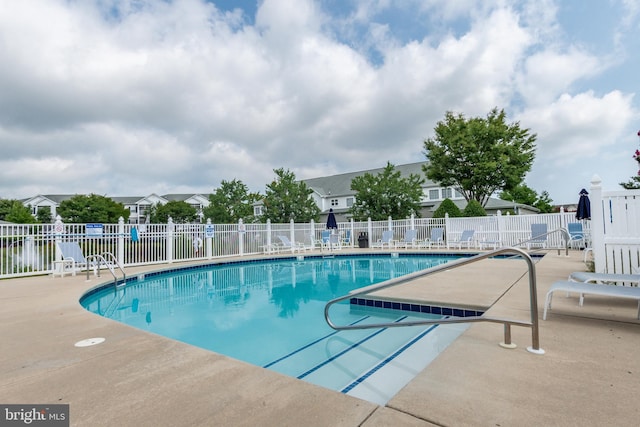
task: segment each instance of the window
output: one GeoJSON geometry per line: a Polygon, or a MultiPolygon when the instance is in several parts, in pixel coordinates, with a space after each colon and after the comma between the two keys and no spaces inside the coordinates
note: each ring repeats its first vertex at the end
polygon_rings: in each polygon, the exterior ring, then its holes
{"type": "Polygon", "coordinates": [[[354,202],[354,198],[353,197],[349,197],[346,199],[346,203],[347,207],[349,207],[353,206],[354,202]]]}
{"type": "Polygon", "coordinates": [[[448,198],[452,198],[452,189],[450,188],[443,188],[442,191],[442,197],[443,199],[448,198]]]}
{"type": "Polygon", "coordinates": [[[432,200],[438,200],[439,198],[439,190],[437,189],[431,189],[433,190],[429,190],[429,199],[432,200]]]}
{"type": "Polygon", "coordinates": [[[340,205],[339,204],[339,203],[338,199],[331,199],[330,203],[332,207],[340,205]]]}
{"type": "Polygon", "coordinates": [[[263,214],[263,206],[254,206],[254,216],[262,216],[263,214]]]}

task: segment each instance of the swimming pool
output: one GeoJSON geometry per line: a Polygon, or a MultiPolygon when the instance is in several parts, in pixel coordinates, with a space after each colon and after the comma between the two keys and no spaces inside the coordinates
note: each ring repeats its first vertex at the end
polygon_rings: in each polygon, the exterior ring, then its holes
{"type": "MultiPolygon", "coordinates": [[[[112,285],[91,291],[80,300],[87,310],[132,326],[216,352],[335,390],[383,404],[438,354],[466,328],[466,324],[415,326],[402,328],[370,329],[336,332],[327,325],[323,311],[328,301],[349,291],[445,263],[460,258],[455,256],[418,255],[393,257],[388,255],[372,256],[298,257],[258,261],[211,264],[142,275],[128,279],[126,285],[116,288],[112,285]]],[[[369,307],[366,301],[353,301],[360,304],[338,304],[332,310],[332,319],[342,324],[352,324],[411,321],[417,318],[442,318],[442,314],[436,314],[369,307]]]]}

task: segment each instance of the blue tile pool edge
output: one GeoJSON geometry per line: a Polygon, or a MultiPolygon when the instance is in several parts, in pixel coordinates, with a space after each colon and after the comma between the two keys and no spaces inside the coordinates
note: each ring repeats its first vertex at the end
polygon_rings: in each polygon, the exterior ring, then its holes
{"type": "Polygon", "coordinates": [[[418,313],[460,317],[474,317],[483,315],[485,311],[462,308],[412,303],[396,301],[367,298],[354,298],[349,299],[352,306],[372,307],[393,310],[418,313]]]}

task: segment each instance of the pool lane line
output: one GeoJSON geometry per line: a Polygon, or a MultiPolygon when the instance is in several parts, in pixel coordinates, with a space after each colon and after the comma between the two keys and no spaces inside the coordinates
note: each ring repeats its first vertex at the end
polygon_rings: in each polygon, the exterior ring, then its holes
{"type": "Polygon", "coordinates": [[[401,347],[385,359],[376,365],[364,374],[357,378],[344,388],[339,391],[346,394],[350,391],[363,382],[376,372],[386,365],[414,344],[436,328],[441,324],[435,324],[430,327],[426,330],[419,334],[407,343],[401,347]]]}
{"type": "MultiPolygon", "coordinates": [[[[297,349],[292,352],[281,357],[267,364],[262,366],[264,368],[268,368],[294,355],[299,352],[316,344],[331,337],[340,332],[336,330],[329,334],[307,344],[297,349]]],[[[357,324],[371,317],[369,314],[349,324],[349,326],[357,324]]]]}
{"type": "MultiPolygon", "coordinates": [[[[387,327],[380,329],[350,346],[333,356],[327,359],[323,362],[308,370],[297,377],[298,379],[302,379],[307,376],[324,366],[330,363],[334,360],[338,358],[369,340],[388,329],[387,327]]],[[[402,316],[402,317],[394,321],[394,323],[400,322],[409,316],[402,316]]]]}

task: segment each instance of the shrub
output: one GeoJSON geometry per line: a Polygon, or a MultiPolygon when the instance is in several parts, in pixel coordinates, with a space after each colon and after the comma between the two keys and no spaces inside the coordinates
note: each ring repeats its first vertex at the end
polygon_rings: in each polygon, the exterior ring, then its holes
{"type": "Polygon", "coordinates": [[[470,217],[487,216],[487,213],[479,202],[475,200],[470,200],[461,215],[465,217],[470,217]]]}
{"type": "Polygon", "coordinates": [[[447,198],[442,201],[440,205],[434,212],[433,217],[436,218],[444,218],[446,213],[451,217],[461,217],[462,215],[460,210],[451,199],[447,198]]]}

